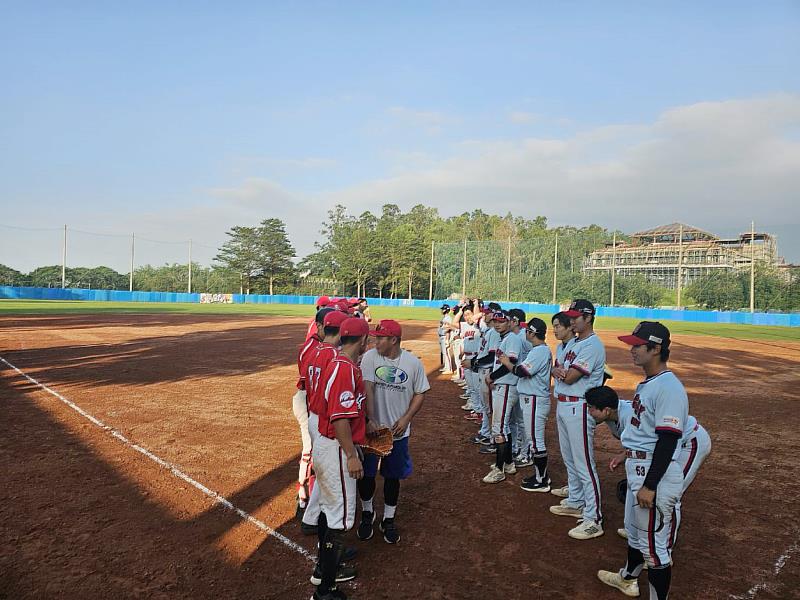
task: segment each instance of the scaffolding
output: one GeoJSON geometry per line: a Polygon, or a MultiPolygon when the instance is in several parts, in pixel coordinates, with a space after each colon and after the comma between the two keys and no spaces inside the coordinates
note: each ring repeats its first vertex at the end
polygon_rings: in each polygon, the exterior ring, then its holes
{"type": "Polygon", "coordinates": [[[583,269],[585,273],[608,272],[622,277],[640,275],[663,287],[670,289],[678,288],[679,271],[682,288],[709,274],[720,271],[735,272],[749,269],[754,261],[777,266],[784,262],[778,258],[776,240],[771,234],[754,232],[741,233],[737,238],[723,239],[700,229],[679,222],[632,234],[630,242],[618,241],[590,253],[584,261],[583,269]]]}

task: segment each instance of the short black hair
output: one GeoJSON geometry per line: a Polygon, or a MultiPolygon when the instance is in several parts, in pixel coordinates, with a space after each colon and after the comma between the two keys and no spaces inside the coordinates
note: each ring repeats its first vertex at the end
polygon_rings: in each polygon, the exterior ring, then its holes
{"type": "Polygon", "coordinates": [[[338,335],[340,327],[336,326],[329,325],[324,327],[324,334],[326,337],[331,336],[338,335]]]}
{"type": "Polygon", "coordinates": [[[488,308],[494,312],[498,312],[503,310],[502,309],[501,305],[496,302],[491,302],[488,304],[488,308]]]}
{"type": "Polygon", "coordinates": [[[325,307],[318,310],[315,316],[315,322],[320,325],[324,323],[324,319],[326,315],[334,311],[334,308],[325,307]]]}
{"type": "Polygon", "coordinates": [[[570,317],[566,316],[565,312],[561,311],[553,315],[550,322],[554,323],[557,321],[565,328],[571,326],[571,321],[570,317]]]}
{"type": "Polygon", "coordinates": [[[658,344],[655,342],[649,341],[647,344],[647,350],[653,350],[656,345],[660,345],[660,360],[663,362],[668,362],[670,355],[670,350],[668,344],[658,344]]]}
{"type": "Polygon", "coordinates": [[[617,392],[612,388],[604,385],[599,387],[591,388],[585,392],[585,397],[587,404],[599,410],[606,408],[610,408],[614,410],[618,410],[619,400],[617,392]]]}
{"type": "Polygon", "coordinates": [[[360,340],[360,339],[365,336],[345,336],[340,338],[340,344],[343,346],[349,345],[354,343],[360,340]]]}

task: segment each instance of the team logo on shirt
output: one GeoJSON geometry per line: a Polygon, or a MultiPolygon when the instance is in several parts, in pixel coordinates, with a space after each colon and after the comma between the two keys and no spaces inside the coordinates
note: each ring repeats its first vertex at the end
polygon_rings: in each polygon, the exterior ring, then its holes
{"type": "Polygon", "coordinates": [[[356,403],[356,399],[354,395],[351,391],[343,391],[339,397],[339,402],[343,408],[348,409],[352,407],[356,403]]]}
{"type": "Polygon", "coordinates": [[[377,368],[375,373],[378,378],[387,383],[397,385],[405,383],[409,378],[407,373],[398,367],[386,366],[381,366],[377,368]]]}

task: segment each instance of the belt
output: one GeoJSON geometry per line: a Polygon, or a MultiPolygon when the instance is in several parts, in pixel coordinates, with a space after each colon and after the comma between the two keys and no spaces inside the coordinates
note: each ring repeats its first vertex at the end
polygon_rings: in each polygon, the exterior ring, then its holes
{"type": "Polygon", "coordinates": [[[625,450],[625,454],[627,458],[639,459],[644,460],[652,458],[652,454],[643,451],[633,450],[625,450]]]}
{"type": "Polygon", "coordinates": [[[557,398],[559,402],[578,402],[584,400],[584,398],[574,396],[570,396],[559,394],[558,393],[557,398]]]}
{"type": "Polygon", "coordinates": [[[464,356],[473,356],[477,355],[477,352],[463,352],[464,356]]]}

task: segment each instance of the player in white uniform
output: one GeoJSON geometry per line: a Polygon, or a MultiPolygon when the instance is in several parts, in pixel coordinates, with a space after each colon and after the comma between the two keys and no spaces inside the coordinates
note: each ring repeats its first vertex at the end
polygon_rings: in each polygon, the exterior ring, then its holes
{"type": "MultiPolygon", "coordinates": [[[[519,468],[531,466],[533,462],[529,451],[532,445],[530,431],[525,428],[524,416],[519,401],[512,410],[510,422],[510,428],[512,443],[512,450],[515,466],[519,468]]],[[[526,315],[523,310],[516,308],[508,310],[511,325],[510,331],[521,339],[521,347],[518,362],[523,361],[532,347],[528,341],[525,326],[526,315]]]]}
{"type": "Polygon", "coordinates": [[[558,505],[549,507],[552,513],[582,519],[580,523],[569,531],[569,536],[575,539],[585,540],[603,535],[600,483],[595,463],[593,441],[596,424],[586,409],[585,391],[602,384],[605,360],[605,348],[593,330],[595,309],[592,303],[584,299],[579,299],[572,302],[569,310],[564,313],[571,321],[571,326],[577,337],[567,343],[562,365],[552,368],[558,402],[557,413],[560,446],[568,477],[569,496],[558,505]]]}
{"type": "Polygon", "coordinates": [[[669,331],[661,322],[640,322],[630,336],[620,336],[620,340],[630,345],[633,362],[643,370],[647,378],[637,386],[629,422],[622,431],[621,442],[626,451],[627,494],[625,508],[625,527],[628,534],[628,554],[625,567],[619,571],[598,571],[598,579],[632,597],[639,596],[638,578],[646,562],[648,569],[648,578],[651,600],[664,600],[668,598],[672,574],[671,553],[673,511],[684,490],[684,476],[677,459],[681,452],[680,441],[684,434],[689,419],[687,394],[681,382],[668,368],[670,337],[669,331]]]}
{"type": "MultiPolygon", "coordinates": [[[[380,461],[380,472],[384,480],[384,512],[380,527],[386,543],[395,544],[401,539],[394,521],[400,490],[400,481],[407,478],[412,473],[412,463],[408,445],[412,419],[422,407],[425,394],[430,388],[423,364],[415,355],[401,348],[402,330],[400,324],[393,320],[381,320],[377,328],[369,333],[376,338],[376,347],[366,352],[361,363],[367,397],[368,432],[385,425],[393,429],[394,441],[391,453],[380,461]]],[[[366,540],[372,538],[375,515],[373,504],[379,460],[373,453],[364,459],[364,477],[357,483],[362,506],[361,521],[357,532],[359,539],[366,540]]]]}
{"type": "Polygon", "coordinates": [[[478,355],[482,337],[479,325],[480,319],[479,313],[474,312],[474,308],[471,304],[464,307],[464,323],[461,332],[463,347],[462,369],[467,383],[466,392],[466,402],[462,409],[471,411],[464,417],[471,420],[478,420],[482,419],[478,374],[471,369],[471,360],[478,355]]]}
{"type": "Polygon", "coordinates": [[[482,415],[481,424],[478,435],[472,440],[481,445],[479,452],[487,454],[494,454],[496,449],[492,439],[491,422],[492,409],[491,400],[491,391],[486,383],[486,376],[491,372],[495,358],[495,353],[499,347],[501,338],[493,324],[494,311],[487,307],[484,313],[482,338],[480,349],[472,361],[472,369],[478,374],[478,378],[481,401],[481,411],[482,415]]]}
{"type": "Polygon", "coordinates": [[[500,347],[496,350],[492,370],[485,378],[486,383],[490,390],[492,416],[491,417],[491,431],[496,450],[496,460],[490,471],[482,480],[486,483],[498,483],[504,480],[506,475],[516,473],[516,467],[513,460],[512,443],[510,436],[510,425],[511,411],[518,401],[517,382],[519,378],[500,362],[500,357],[505,356],[512,365],[517,363],[522,347],[520,337],[510,331],[511,324],[508,315],[502,312],[495,312],[492,317],[494,327],[501,337],[500,347]]]}
{"type": "Polygon", "coordinates": [[[531,477],[523,479],[521,486],[524,491],[539,492],[550,492],[550,481],[547,469],[547,453],[545,441],[545,426],[550,410],[550,376],[552,355],[545,341],[547,326],[540,318],[532,318],[526,328],[527,342],[532,347],[523,360],[514,365],[505,357],[500,358],[503,364],[519,377],[517,387],[519,395],[519,402],[524,420],[524,427],[531,445],[526,451],[533,460],[535,471],[531,477]]]}
{"type": "MultiPolygon", "coordinates": [[[[551,321],[553,334],[558,343],[555,349],[555,359],[552,368],[563,367],[568,345],[575,337],[571,325],[571,319],[564,314],[564,312],[559,312],[552,316],[551,321]]],[[[564,485],[563,487],[551,489],[551,493],[561,498],[567,498],[569,495],[569,485],[564,485]]]]}
{"type": "MultiPolygon", "coordinates": [[[[619,440],[633,413],[632,401],[619,399],[616,391],[606,385],[587,391],[586,398],[590,413],[598,423],[605,422],[614,437],[619,440]]],[[[677,459],[684,477],[682,493],[685,493],[693,481],[699,469],[711,451],[711,440],[707,431],[694,416],[689,415],[683,436],[680,441],[680,453],[677,459]]],[[[670,545],[674,543],[680,523],[681,515],[681,500],[676,505],[673,519],[670,545]]],[[[627,454],[623,453],[612,458],[608,468],[613,472],[625,459],[627,454]]],[[[620,536],[627,539],[627,533],[624,528],[617,530],[620,536]]]]}
{"type": "Polygon", "coordinates": [[[453,374],[454,368],[451,362],[449,351],[450,330],[448,326],[452,321],[451,309],[448,304],[443,304],[440,309],[442,314],[439,324],[438,333],[442,363],[442,368],[439,370],[444,374],[453,374]]]}

